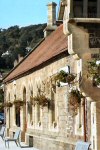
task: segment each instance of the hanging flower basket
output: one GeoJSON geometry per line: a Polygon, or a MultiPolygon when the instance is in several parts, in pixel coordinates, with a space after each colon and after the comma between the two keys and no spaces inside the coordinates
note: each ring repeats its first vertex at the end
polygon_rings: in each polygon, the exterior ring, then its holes
{"type": "Polygon", "coordinates": [[[21,100],[14,100],[14,102],[13,102],[15,106],[21,107],[22,106],[26,103],[25,102],[21,100]]]}
{"type": "Polygon", "coordinates": [[[40,95],[39,97],[39,93],[38,95],[33,97],[33,99],[35,103],[39,103],[40,95]]]}
{"type": "Polygon", "coordinates": [[[75,75],[71,74],[68,74],[66,78],[66,82],[69,84],[75,79],[75,75]]]}
{"type": "Polygon", "coordinates": [[[39,103],[42,107],[47,106],[49,101],[48,98],[45,97],[45,95],[40,95],[39,103]]]}
{"type": "Polygon", "coordinates": [[[77,114],[77,110],[80,105],[81,101],[81,98],[83,98],[83,96],[80,92],[80,90],[79,92],[76,88],[76,90],[72,90],[69,95],[69,103],[70,109],[75,113],[73,114],[77,114]]]}
{"type": "Polygon", "coordinates": [[[39,105],[43,107],[48,105],[49,99],[48,101],[48,97],[47,99],[46,96],[42,94],[38,94],[38,95],[34,97],[34,102],[38,103],[39,105]]]}
{"type": "Polygon", "coordinates": [[[76,76],[73,74],[66,73],[66,72],[62,70],[63,71],[60,71],[55,77],[56,82],[57,80],[57,85],[60,86],[60,82],[66,83],[70,84],[70,83],[74,81],[72,80],[74,80],[76,76]]]}
{"type": "Polygon", "coordinates": [[[5,102],[4,105],[4,107],[8,107],[6,108],[12,107],[13,103],[9,102],[5,102]]]}
{"type": "Polygon", "coordinates": [[[62,82],[66,83],[66,76],[68,75],[65,71],[61,70],[55,77],[55,81],[59,80],[57,81],[62,82]]]}

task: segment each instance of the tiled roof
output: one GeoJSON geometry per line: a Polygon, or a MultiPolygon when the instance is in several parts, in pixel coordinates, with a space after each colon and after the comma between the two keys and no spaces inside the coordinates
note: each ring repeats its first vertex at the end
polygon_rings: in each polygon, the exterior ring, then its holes
{"type": "Polygon", "coordinates": [[[39,46],[24,59],[19,65],[12,70],[4,80],[4,82],[10,81],[11,80],[27,72],[33,68],[37,67],[41,64],[49,60],[55,56],[56,56],[61,53],[67,50],[67,39],[65,34],[64,36],[63,29],[63,25],[61,25],[55,30],[57,31],[52,32],[39,46]]]}

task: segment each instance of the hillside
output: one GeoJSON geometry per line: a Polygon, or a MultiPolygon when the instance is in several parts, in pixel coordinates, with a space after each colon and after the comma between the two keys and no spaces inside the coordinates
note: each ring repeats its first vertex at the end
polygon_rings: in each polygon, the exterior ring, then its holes
{"type": "Polygon", "coordinates": [[[37,25],[32,25],[25,27],[23,27],[19,28],[18,26],[14,26],[7,29],[0,29],[0,70],[6,69],[8,70],[12,68],[13,68],[13,66],[15,59],[18,59],[18,54],[20,54],[20,56],[25,56],[43,37],[44,35],[43,36],[43,31],[46,26],[46,24],[39,24],[37,25]]]}

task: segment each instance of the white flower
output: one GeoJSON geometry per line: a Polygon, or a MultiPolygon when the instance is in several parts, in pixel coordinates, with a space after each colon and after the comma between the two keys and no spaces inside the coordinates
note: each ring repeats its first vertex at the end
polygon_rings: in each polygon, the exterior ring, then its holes
{"type": "Polygon", "coordinates": [[[95,64],[99,65],[100,64],[100,60],[99,60],[95,62],[97,63],[95,64]]]}

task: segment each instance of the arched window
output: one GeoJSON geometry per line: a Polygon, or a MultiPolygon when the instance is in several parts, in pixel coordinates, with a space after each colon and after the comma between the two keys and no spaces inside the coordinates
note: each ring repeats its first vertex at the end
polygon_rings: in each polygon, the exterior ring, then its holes
{"type": "Polygon", "coordinates": [[[23,105],[23,128],[25,132],[27,128],[26,113],[26,88],[24,86],[23,93],[23,100],[25,103],[25,105],[23,105]]]}
{"type": "Polygon", "coordinates": [[[26,102],[26,88],[24,86],[23,93],[23,101],[26,102]]]}
{"type": "MultiPolygon", "coordinates": [[[[19,109],[16,105],[15,108],[15,122],[18,127],[20,127],[20,107],[19,109]]],[[[14,95],[14,99],[16,102],[16,95],[14,95]]]]}
{"type": "Polygon", "coordinates": [[[31,89],[30,94],[30,101],[28,105],[29,118],[30,123],[32,126],[32,120],[33,122],[32,115],[32,108],[33,104],[32,106],[31,102],[33,95],[33,91],[31,89]]]}

